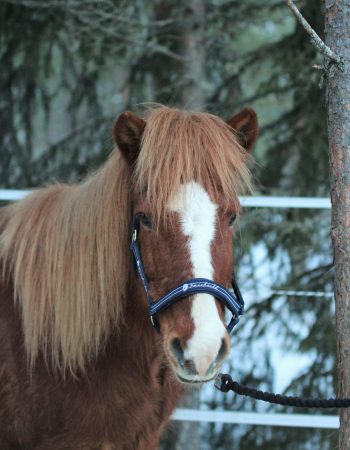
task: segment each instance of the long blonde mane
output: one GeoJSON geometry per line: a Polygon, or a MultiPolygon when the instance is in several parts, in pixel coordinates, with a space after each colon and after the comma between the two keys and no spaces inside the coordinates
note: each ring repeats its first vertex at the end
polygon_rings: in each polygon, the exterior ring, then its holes
{"type": "Polygon", "coordinates": [[[18,203],[5,208],[5,227],[0,238],[0,249],[5,268],[11,270],[15,291],[15,297],[21,309],[26,351],[32,365],[41,350],[46,357],[51,357],[54,366],[64,370],[69,369],[74,373],[78,368],[83,369],[87,359],[95,356],[112,329],[121,321],[128,271],[128,259],[129,189],[130,181],[126,164],[119,153],[114,152],[105,166],[98,172],[81,184],[73,186],[56,185],[37,191],[18,203]]]}
{"type": "MultiPolygon", "coordinates": [[[[0,216],[0,257],[6,274],[14,286],[16,302],[21,310],[25,347],[32,367],[40,351],[50,359],[54,367],[75,372],[79,369],[83,370],[88,360],[95,357],[110,334],[122,322],[129,269],[129,263],[130,169],[116,148],[104,167],[81,184],[69,186],[60,184],[38,190],[22,201],[4,208],[0,216]]],[[[206,186],[212,195],[219,195],[238,203],[237,196],[239,191],[250,186],[250,175],[246,165],[247,154],[239,145],[231,129],[217,117],[202,113],[192,113],[164,107],[159,107],[148,112],[139,157],[134,170],[133,187],[148,198],[159,218],[167,201],[178,189],[180,184],[194,179],[206,186]]]]}

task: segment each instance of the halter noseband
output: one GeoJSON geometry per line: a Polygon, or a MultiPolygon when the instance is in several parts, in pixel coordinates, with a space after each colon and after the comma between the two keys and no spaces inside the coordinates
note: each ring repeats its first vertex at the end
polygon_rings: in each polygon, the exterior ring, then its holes
{"type": "Polygon", "coordinates": [[[224,304],[229,310],[233,316],[226,328],[229,334],[238,322],[240,317],[244,311],[244,301],[233,274],[232,279],[232,286],[234,295],[227,289],[221,285],[211,280],[204,278],[196,278],[190,279],[172,289],[167,293],[156,301],[153,300],[149,292],[149,287],[148,282],[143,265],[140,250],[137,242],[139,226],[139,221],[136,215],[133,213],[132,224],[132,238],[130,246],[136,265],[137,270],[145,291],[148,304],[148,313],[153,327],[159,332],[160,328],[156,316],[167,308],[181,299],[188,297],[196,293],[208,293],[224,304]]]}

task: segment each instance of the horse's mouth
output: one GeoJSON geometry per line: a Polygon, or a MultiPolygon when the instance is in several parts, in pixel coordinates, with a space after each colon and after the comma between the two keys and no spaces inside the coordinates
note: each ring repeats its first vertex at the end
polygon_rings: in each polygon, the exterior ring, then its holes
{"type": "Polygon", "coordinates": [[[191,378],[185,378],[177,373],[176,374],[176,375],[179,381],[184,384],[188,385],[192,385],[197,384],[195,385],[201,384],[214,380],[214,379],[216,376],[216,374],[208,378],[200,378],[199,375],[195,375],[191,378]]]}

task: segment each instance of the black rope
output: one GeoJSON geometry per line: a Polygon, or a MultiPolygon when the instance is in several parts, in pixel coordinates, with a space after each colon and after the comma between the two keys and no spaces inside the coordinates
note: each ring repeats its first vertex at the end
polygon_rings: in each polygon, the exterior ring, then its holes
{"type": "Polygon", "coordinates": [[[350,398],[323,399],[313,398],[306,398],[287,396],[266,392],[249,387],[232,380],[231,376],[228,374],[219,374],[215,380],[215,387],[219,390],[226,393],[231,390],[240,395],[242,395],[267,402],[287,406],[312,408],[346,408],[350,407],[350,398]]]}

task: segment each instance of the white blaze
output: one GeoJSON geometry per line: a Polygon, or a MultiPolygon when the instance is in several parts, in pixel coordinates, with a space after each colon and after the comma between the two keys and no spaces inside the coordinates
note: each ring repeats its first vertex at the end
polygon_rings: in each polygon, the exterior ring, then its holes
{"type": "MultiPolygon", "coordinates": [[[[204,278],[213,279],[213,271],[211,253],[211,244],[215,235],[216,225],[217,205],[212,202],[207,192],[197,182],[191,182],[181,186],[179,191],[169,204],[169,208],[179,214],[183,233],[189,237],[189,251],[191,259],[193,274],[194,278],[204,278]]],[[[185,359],[193,359],[199,374],[204,376],[211,363],[216,359],[226,331],[218,313],[214,298],[210,294],[195,294],[191,313],[195,327],[194,334],[188,342],[185,352],[185,359]]]]}

